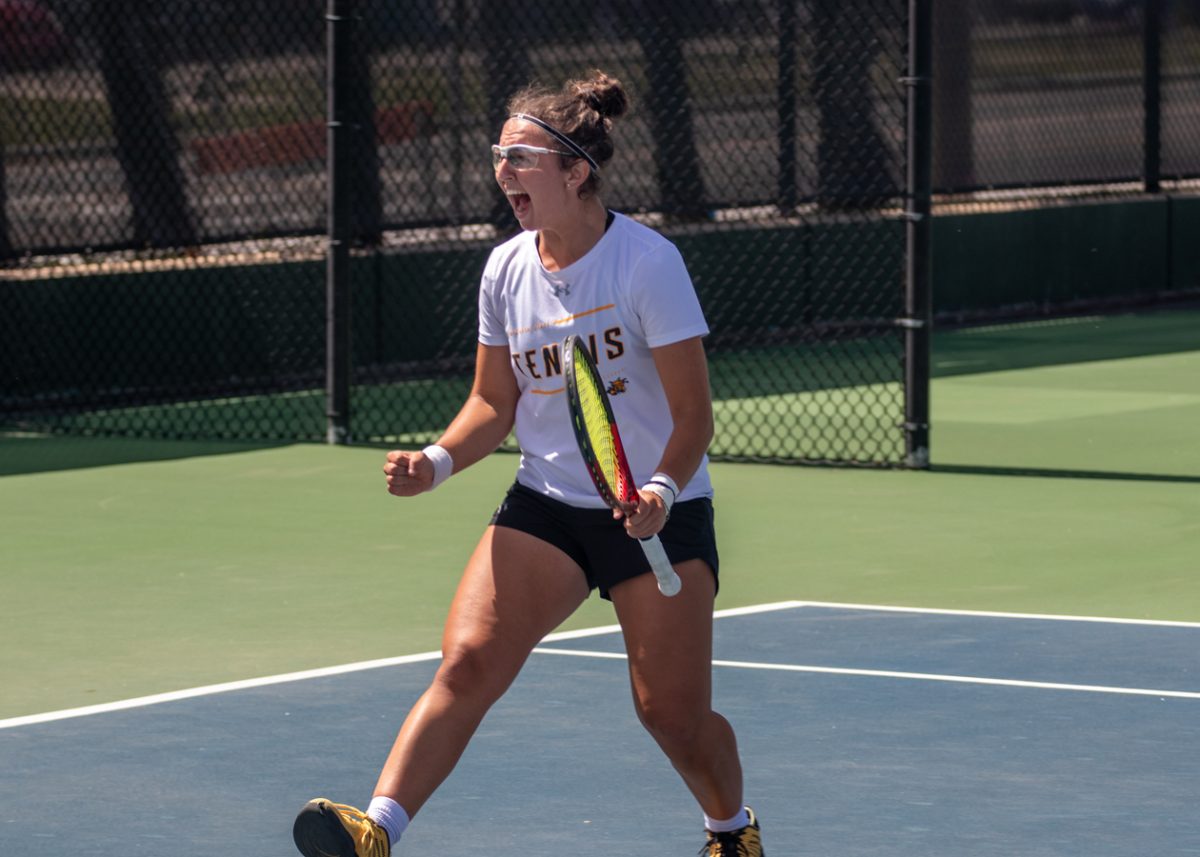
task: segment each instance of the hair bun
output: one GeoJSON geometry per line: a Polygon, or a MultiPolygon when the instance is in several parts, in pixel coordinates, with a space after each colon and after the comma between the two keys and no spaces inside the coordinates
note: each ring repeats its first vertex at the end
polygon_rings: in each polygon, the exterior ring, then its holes
{"type": "Polygon", "coordinates": [[[593,70],[587,78],[575,81],[570,86],[570,90],[589,108],[596,111],[602,118],[611,119],[620,117],[626,113],[629,107],[629,98],[621,82],[599,70],[593,70]]]}

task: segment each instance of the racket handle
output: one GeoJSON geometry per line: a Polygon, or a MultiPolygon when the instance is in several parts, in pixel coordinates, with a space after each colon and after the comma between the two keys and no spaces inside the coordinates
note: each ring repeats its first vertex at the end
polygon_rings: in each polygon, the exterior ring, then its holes
{"type": "Polygon", "coordinates": [[[681,590],[681,581],[670,562],[658,536],[654,535],[639,541],[657,580],[659,590],[663,595],[668,597],[676,595],[681,590]]]}

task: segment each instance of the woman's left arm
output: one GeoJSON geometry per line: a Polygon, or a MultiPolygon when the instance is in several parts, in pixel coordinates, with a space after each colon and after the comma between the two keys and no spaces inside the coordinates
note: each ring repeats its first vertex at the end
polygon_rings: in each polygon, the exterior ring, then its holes
{"type": "MultiPolygon", "coordinates": [[[[673,423],[673,429],[656,470],[668,474],[681,490],[696,472],[713,437],[714,427],[706,356],[700,336],[652,349],[652,354],[667,400],[673,423]]],[[[662,498],[654,493],[640,492],[641,500],[635,513],[626,517],[625,526],[630,535],[643,538],[658,532],[666,522],[667,512],[662,498]]]]}
{"type": "Polygon", "coordinates": [[[693,337],[672,344],[653,349],[652,353],[667,399],[674,426],[657,470],[670,475],[681,489],[691,480],[713,438],[714,424],[706,354],[700,337],[693,337]]]}

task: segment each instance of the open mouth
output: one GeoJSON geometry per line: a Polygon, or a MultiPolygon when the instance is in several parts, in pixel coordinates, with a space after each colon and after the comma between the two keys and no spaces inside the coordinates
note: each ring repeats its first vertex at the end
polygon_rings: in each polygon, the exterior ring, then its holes
{"type": "Polygon", "coordinates": [[[531,202],[530,196],[526,193],[515,191],[506,191],[506,195],[515,215],[519,218],[524,217],[530,208],[531,202]]]}

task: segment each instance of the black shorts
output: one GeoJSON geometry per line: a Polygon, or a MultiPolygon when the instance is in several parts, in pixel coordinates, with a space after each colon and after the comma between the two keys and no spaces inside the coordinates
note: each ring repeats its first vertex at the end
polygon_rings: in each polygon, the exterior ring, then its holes
{"type": "MultiPolygon", "coordinates": [[[[590,588],[598,588],[601,596],[609,600],[609,590],[620,582],[650,571],[650,566],[638,541],[627,534],[622,521],[614,519],[610,509],[578,508],[546,496],[519,484],[514,484],[492,517],[491,524],[525,532],[559,548],[578,564],[584,572],[590,588]]],[[[668,557],[673,564],[692,559],[702,559],[710,566],[716,584],[719,563],[715,535],[713,505],[708,497],[675,503],[667,523],[659,535],[668,557]]]]}

